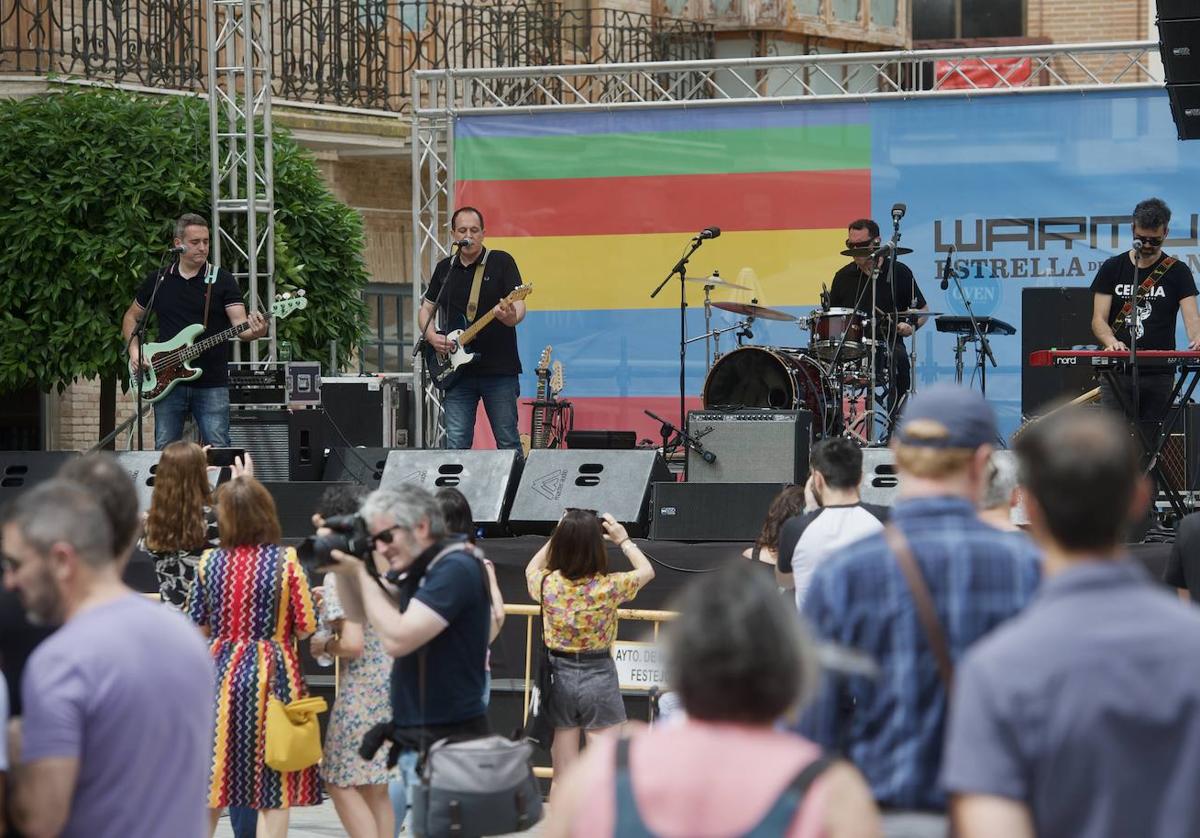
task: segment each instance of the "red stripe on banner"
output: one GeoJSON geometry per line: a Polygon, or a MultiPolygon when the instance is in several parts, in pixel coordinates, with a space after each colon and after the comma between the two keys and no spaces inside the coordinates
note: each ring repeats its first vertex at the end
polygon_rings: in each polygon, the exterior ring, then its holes
{"type": "MultiPolygon", "coordinates": [[[[643,413],[647,409],[673,423],[678,424],[679,400],[676,396],[594,397],[569,399],[574,408],[574,428],[581,430],[603,430],[636,431],[638,440],[649,439],[661,444],[660,424],[643,413]]],[[[481,402],[478,410],[473,448],[492,449],[497,447],[481,402]]],[[[523,434],[530,434],[532,409],[524,397],[519,404],[518,429],[523,434]]],[[[700,397],[688,397],[685,402],[686,410],[700,410],[702,406],[700,397]]]]}
{"type": "Polygon", "coordinates": [[[461,181],[456,188],[456,206],[478,206],[484,213],[489,236],[552,236],[694,232],[711,225],[730,231],[822,229],[844,225],[848,220],[870,214],[871,170],[814,171],[536,180],[461,181]]]}

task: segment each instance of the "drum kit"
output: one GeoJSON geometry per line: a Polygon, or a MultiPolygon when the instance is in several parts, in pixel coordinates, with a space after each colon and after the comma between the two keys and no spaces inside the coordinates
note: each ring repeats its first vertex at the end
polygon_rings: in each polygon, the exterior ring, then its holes
{"type": "MultiPolygon", "coordinates": [[[[872,324],[867,313],[849,308],[819,308],[800,318],[779,310],[752,303],[710,301],[709,292],[716,288],[750,290],[722,279],[714,272],[714,276],[686,280],[705,283],[705,334],[687,341],[705,340],[707,373],[702,392],[703,407],[710,410],[747,409],[806,410],[811,413],[813,438],[849,434],[862,444],[875,444],[890,425],[883,398],[870,398],[872,385],[887,394],[890,378],[885,353],[873,351],[886,335],[881,323],[872,324]],[[740,345],[756,319],[794,323],[809,336],[807,347],[740,345]],[[733,325],[713,330],[711,309],[728,312],[744,318],[733,325]],[[720,334],[737,329],[740,346],[722,355],[719,344],[720,334]]],[[[913,310],[888,313],[887,318],[910,323],[939,313],[913,310]]],[[[916,369],[916,340],[912,348],[911,369],[916,369]]],[[[906,351],[902,343],[897,340],[896,351],[906,351]]],[[[913,374],[910,387],[916,388],[913,374]]]]}

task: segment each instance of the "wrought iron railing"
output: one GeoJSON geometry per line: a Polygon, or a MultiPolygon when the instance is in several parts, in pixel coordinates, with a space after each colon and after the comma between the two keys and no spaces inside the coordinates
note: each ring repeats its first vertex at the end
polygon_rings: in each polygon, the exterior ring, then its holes
{"type": "MultiPolygon", "coordinates": [[[[398,112],[408,111],[415,70],[585,64],[708,59],[714,55],[714,30],[707,24],[611,9],[564,10],[559,3],[524,0],[489,3],[434,0],[278,0],[273,4],[272,67],[274,94],[283,100],[398,112]]],[[[6,0],[0,4],[0,73],[66,77],[186,91],[203,91],[207,76],[204,0],[6,0]]]]}

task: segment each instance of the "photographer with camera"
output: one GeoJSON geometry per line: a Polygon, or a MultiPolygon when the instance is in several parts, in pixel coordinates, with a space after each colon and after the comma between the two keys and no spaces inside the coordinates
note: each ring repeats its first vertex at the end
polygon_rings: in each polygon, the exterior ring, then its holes
{"type": "Polygon", "coordinates": [[[489,733],[483,698],[485,680],[484,669],[492,606],[483,565],[462,540],[447,540],[442,512],[433,496],[420,487],[403,485],[393,490],[377,490],[366,498],[357,517],[330,519],[313,546],[314,562],[338,573],[338,589],[347,620],[368,621],[382,639],[384,649],[394,660],[392,672],[392,721],[384,735],[405,751],[419,751],[441,738],[469,738],[489,733]],[[369,558],[375,550],[388,562],[387,578],[399,591],[395,598],[374,572],[369,558]]]}

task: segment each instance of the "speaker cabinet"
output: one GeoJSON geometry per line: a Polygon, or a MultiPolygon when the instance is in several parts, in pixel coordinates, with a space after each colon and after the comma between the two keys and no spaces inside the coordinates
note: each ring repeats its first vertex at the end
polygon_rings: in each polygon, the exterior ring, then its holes
{"type": "Polygon", "coordinates": [[[692,483],[660,482],[654,484],[650,512],[650,538],[657,540],[690,541],[722,541],[753,542],[759,535],[771,504],[777,496],[789,484],[767,483],[692,483]]]}
{"type": "Polygon", "coordinates": [[[162,452],[155,450],[151,451],[121,451],[115,452],[116,461],[130,477],[136,487],[140,513],[144,514],[148,512],[153,491],[155,478],[162,452]]]}
{"type": "Polygon", "coordinates": [[[648,506],[651,483],[670,481],[670,474],[660,454],[654,450],[534,450],[529,453],[509,518],[510,527],[514,533],[549,533],[561,517],[564,508],[575,507],[610,513],[634,535],[644,536],[648,529],[648,506]]]}
{"type": "MultiPolygon", "coordinates": [[[[301,540],[313,534],[312,516],[318,509],[320,500],[325,491],[335,487],[348,487],[356,484],[349,482],[293,481],[262,481],[264,485],[275,501],[283,538],[289,541],[301,540]]],[[[312,580],[314,584],[320,584],[320,580],[312,580]]]]}
{"type": "Polygon", "coordinates": [[[689,449],[687,453],[687,482],[712,483],[802,483],[807,479],[809,446],[811,439],[811,414],[804,410],[789,411],[752,409],[736,411],[691,411],[688,415],[688,432],[716,459],[707,463],[702,455],[689,449]]]}
{"type": "Polygon", "coordinates": [[[433,493],[445,488],[454,488],[461,492],[469,502],[475,523],[488,534],[502,532],[521,471],[521,461],[516,450],[472,450],[436,449],[423,451],[395,450],[389,452],[380,484],[380,489],[389,489],[404,484],[418,485],[433,493]]]}
{"type": "Polygon", "coordinates": [[[80,455],[75,451],[0,451],[0,507],[12,500],[28,489],[54,476],[63,463],[80,455]]]}
{"type": "Polygon", "coordinates": [[[860,485],[860,493],[862,502],[883,506],[892,506],[899,491],[899,477],[896,469],[894,453],[889,448],[869,448],[863,450],[863,476],[860,485]]]}
{"type": "Polygon", "coordinates": [[[254,462],[256,476],[261,480],[293,480],[316,481],[321,479],[324,468],[325,422],[323,411],[314,409],[266,409],[262,410],[234,410],[230,416],[230,438],[232,446],[243,448],[249,452],[254,462]]]}
{"type": "Polygon", "coordinates": [[[1159,47],[1171,110],[1179,139],[1184,140],[1200,138],[1200,9],[1190,2],[1185,4],[1182,0],[1161,0],[1159,4],[1159,47]]]}
{"type": "Polygon", "coordinates": [[[1086,366],[1030,367],[1029,358],[1031,351],[1054,348],[1065,349],[1097,346],[1091,330],[1093,295],[1088,287],[1065,288],[1027,288],[1022,291],[1022,320],[1021,341],[1022,363],[1022,413],[1027,417],[1043,413],[1049,403],[1078,396],[1096,386],[1091,368],[1086,366]]]}
{"type": "Polygon", "coordinates": [[[1197,17],[1200,12],[1194,0],[1157,0],[1157,14],[1159,23],[1170,21],[1197,17]]]}

